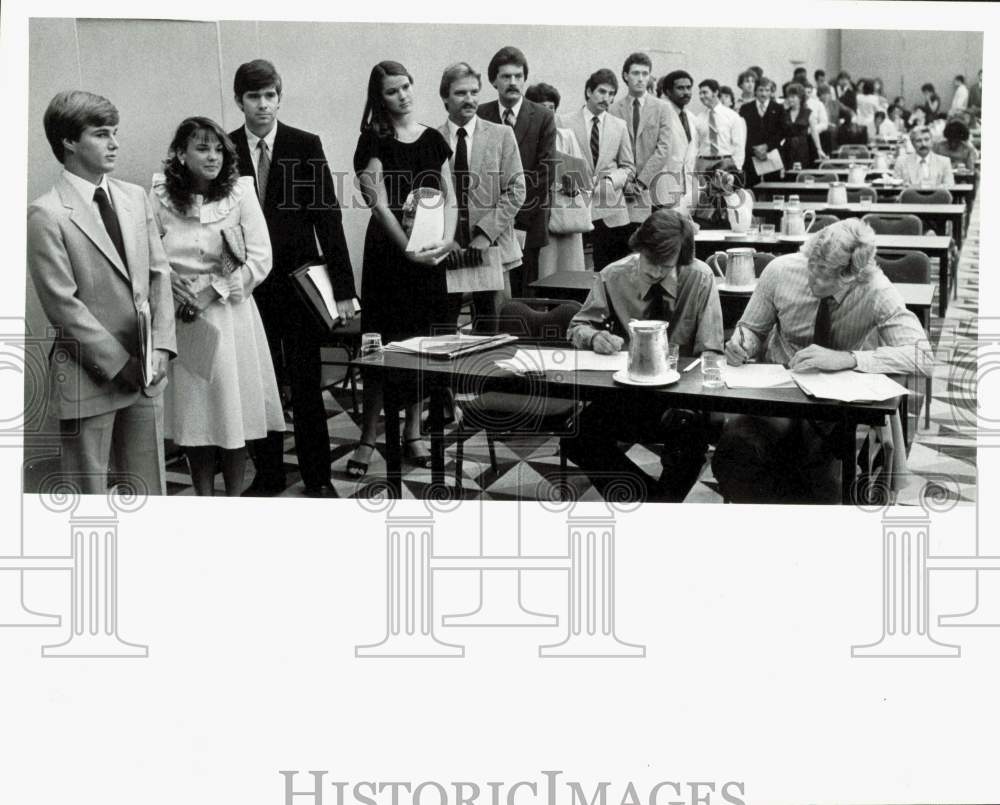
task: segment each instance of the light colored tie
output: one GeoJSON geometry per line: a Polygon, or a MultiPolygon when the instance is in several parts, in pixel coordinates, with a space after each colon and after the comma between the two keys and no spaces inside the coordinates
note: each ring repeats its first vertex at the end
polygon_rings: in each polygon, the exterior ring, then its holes
{"type": "Polygon", "coordinates": [[[271,162],[266,141],[260,138],[257,146],[259,153],[258,160],[257,175],[258,193],[261,204],[263,207],[271,162]]]}
{"type": "Polygon", "coordinates": [[[718,141],[718,134],[716,122],[714,106],[710,111],[708,121],[710,140],[710,144],[711,156],[719,156],[718,141]]]}

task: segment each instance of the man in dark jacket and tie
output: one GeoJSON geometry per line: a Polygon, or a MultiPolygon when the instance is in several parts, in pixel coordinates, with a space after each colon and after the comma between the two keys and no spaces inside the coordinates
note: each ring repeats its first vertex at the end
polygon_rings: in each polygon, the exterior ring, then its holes
{"type": "Polygon", "coordinates": [[[768,173],[763,176],[758,175],[753,162],[754,158],[764,160],[769,152],[778,148],[784,136],[784,126],[783,107],[771,99],[773,83],[764,76],[756,85],[754,102],[744,104],[740,110],[740,115],[745,119],[747,129],[744,166],[747,187],[753,187],[762,181],[773,181],[781,174],[777,171],[768,173]]]}

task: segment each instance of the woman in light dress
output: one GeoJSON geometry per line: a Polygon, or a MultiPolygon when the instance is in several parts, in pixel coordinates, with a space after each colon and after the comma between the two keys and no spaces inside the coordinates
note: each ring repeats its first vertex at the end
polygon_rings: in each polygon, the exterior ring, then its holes
{"type": "Polygon", "coordinates": [[[149,198],[171,268],[171,279],[177,310],[177,357],[171,364],[171,378],[165,394],[165,435],[184,449],[197,495],[213,495],[216,464],[221,462],[226,494],[235,497],[242,493],[247,441],[264,437],[268,431],[284,431],[284,417],[265,333],[251,292],[270,272],[272,260],[267,226],[250,177],[239,178],[235,148],[220,126],[208,118],[190,117],[181,123],[170,146],[163,173],[154,175],[149,198]]]}

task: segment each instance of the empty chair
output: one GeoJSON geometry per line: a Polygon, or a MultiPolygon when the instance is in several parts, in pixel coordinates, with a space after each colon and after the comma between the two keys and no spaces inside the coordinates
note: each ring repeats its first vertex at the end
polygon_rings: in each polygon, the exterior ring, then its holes
{"type": "MultiPolygon", "coordinates": [[[[886,252],[876,253],[876,261],[889,280],[895,283],[925,284],[931,282],[931,266],[929,258],[922,252],[916,251],[886,252]]],[[[925,381],[925,426],[930,427],[930,410],[932,390],[932,378],[928,377],[925,381]]],[[[929,330],[929,322],[925,320],[922,324],[925,330],[929,330]]],[[[915,420],[919,422],[919,410],[914,411],[915,420]]]]}
{"type": "Polygon", "coordinates": [[[911,187],[903,190],[899,197],[900,203],[917,204],[953,204],[953,199],[952,195],[947,188],[922,189],[915,187],[911,187]]]}
{"type": "Polygon", "coordinates": [[[836,223],[840,220],[837,216],[828,214],[817,214],[810,230],[810,234],[815,233],[832,224],[836,223]]]}
{"type": "Polygon", "coordinates": [[[915,215],[891,215],[878,213],[865,215],[861,220],[872,228],[877,235],[923,235],[923,226],[920,218],[915,215]]]}
{"type": "Polygon", "coordinates": [[[869,199],[872,203],[876,203],[878,199],[877,191],[872,187],[862,187],[855,190],[848,190],[848,203],[857,203],[866,198],[869,199]]]}
{"type": "Polygon", "coordinates": [[[840,146],[837,151],[838,158],[848,158],[853,157],[866,159],[871,158],[871,154],[867,146],[852,144],[840,146]]]}
{"type": "Polygon", "coordinates": [[[827,160],[821,162],[818,167],[821,170],[827,169],[832,170],[836,170],[842,166],[831,160],[827,160]]]}
{"type": "Polygon", "coordinates": [[[828,183],[838,181],[838,175],[835,173],[826,173],[812,172],[808,173],[804,172],[798,172],[796,179],[797,182],[807,182],[807,177],[811,177],[811,180],[815,182],[828,183]]]}

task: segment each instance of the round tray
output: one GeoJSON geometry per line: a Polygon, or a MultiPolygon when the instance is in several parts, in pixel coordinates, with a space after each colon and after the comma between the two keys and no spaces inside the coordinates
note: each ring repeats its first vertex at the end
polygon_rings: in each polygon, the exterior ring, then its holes
{"type": "Polygon", "coordinates": [[[665,386],[677,382],[680,378],[680,373],[675,370],[670,370],[661,377],[650,381],[637,381],[629,377],[627,369],[623,369],[613,373],[613,379],[617,382],[627,385],[650,387],[665,386]]]}

